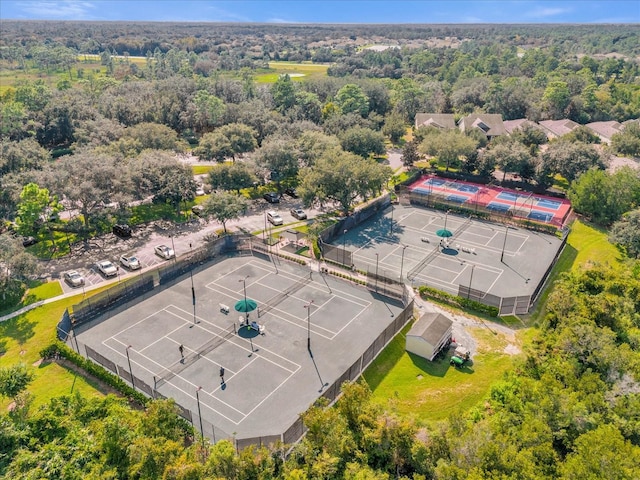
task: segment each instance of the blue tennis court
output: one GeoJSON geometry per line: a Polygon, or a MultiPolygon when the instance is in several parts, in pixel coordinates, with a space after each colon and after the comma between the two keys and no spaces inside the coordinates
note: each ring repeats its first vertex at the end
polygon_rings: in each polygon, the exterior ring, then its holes
{"type": "Polygon", "coordinates": [[[525,199],[530,197],[530,195],[524,195],[512,193],[504,191],[497,194],[495,198],[508,201],[514,202],[518,199],[525,199]]]}
{"type": "Polygon", "coordinates": [[[528,217],[529,219],[541,221],[545,222],[549,222],[554,216],[554,214],[552,213],[535,210],[533,210],[529,213],[528,217]]]}
{"type": "Polygon", "coordinates": [[[424,195],[431,195],[431,190],[429,189],[418,187],[417,187],[412,190],[415,192],[417,192],[424,195]]]}
{"type": "Polygon", "coordinates": [[[447,181],[442,179],[435,178],[431,178],[423,183],[426,185],[441,186],[448,182],[447,181]]]}
{"type": "Polygon", "coordinates": [[[540,207],[556,210],[560,209],[559,208],[562,204],[562,202],[557,201],[553,200],[538,198],[536,198],[536,205],[540,207]]]}
{"type": "Polygon", "coordinates": [[[472,185],[460,184],[461,185],[456,184],[455,187],[458,191],[462,192],[471,193],[476,193],[479,191],[479,187],[473,186],[472,185]]]}
{"type": "Polygon", "coordinates": [[[492,210],[503,212],[507,212],[511,209],[511,205],[501,203],[497,202],[490,202],[487,206],[486,208],[492,210]]]}
{"type": "Polygon", "coordinates": [[[459,195],[457,195],[453,194],[446,197],[448,201],[450,201],[460,203],[464,203],[468,201],[470,197],[459,195]]]}

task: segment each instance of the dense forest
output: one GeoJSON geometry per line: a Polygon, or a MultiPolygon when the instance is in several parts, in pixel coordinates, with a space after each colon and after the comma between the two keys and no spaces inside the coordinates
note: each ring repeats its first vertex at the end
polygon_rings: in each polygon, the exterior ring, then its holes
{"type": "Polygon", "coordinates": [[[42,258],[67,254],[73,242],[99,236],[117,222],[142,222],[130,206],[145,201],[168,208],[161,214],[175,220],[195,198],[194,170],[178,160],[186,154],[210,163],[207,188],[219,191],[202,202],[204,216],[223,222],[239,216],[266,189],[281,191],[294,185],[306,205],[331,203],[343,214],[387,188],[395,173],[380,161],[391,148],[401,149],[406,169],[418,165],[497,183],[516,173],[521,188],[554,189],[569,196],[577,212],[607,232],[623,258],[614,266],[593,262],[564,274],[553,284],[546,308],[532,328],[524,357],[508,375],[492,387],[483,402],[440,423],[424,425],[379,407],[365,383],[345,385],[343,398],[332,409],[319,404],[303,414],[308,433],[298,445],[235,451],[230,441],[203,446],[170,402],[150,402],[144,410],[131,409],[125,400],[110,397],[90,400],[77,396],[56,398],[36,410],[27,391],[30,366],[0,368],[0,395],[14,400],[14,410],[0,414],[0,476],[13,479],[48,478],[196,479],[201,478],[518,479],[639,478],[640,472],[640,262],[640,177],[636,168],[606,169],[614,156],[640,157],[640,126],[632,122],[607,145],[583,126],[561,138],[549,140],[534,128],[525,127],[506,137],[490,139],[482,134],[413,127],[417,112],[452,113],[457,120],[471,113],[497,113],[505,119],[571,119],[578,123],[634,120],[640,117],[640,45],[637,26],[589,25],[454,25],[360,26],[51,22],[3,22],[0,43],[0,257],[3,297],[23,295],[24,283],[37,271],[37,262],[15,235],[31,236],[47,247],[42,258]],[[299,78],[275,65],[288,60],[322,68],[299,78]],[[79,213],[63,221],[56,215],[63,210],[79,213]]]}

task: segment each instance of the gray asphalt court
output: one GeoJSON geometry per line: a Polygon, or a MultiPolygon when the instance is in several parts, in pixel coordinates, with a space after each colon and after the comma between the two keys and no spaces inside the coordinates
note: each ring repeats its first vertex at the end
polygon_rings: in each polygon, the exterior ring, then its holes
{"type": "Polygon", "coordinates": [[[280,434],[355,362],[403,308],[401,304],[376,295],[362,287],[286,262],[254,256],[242,256],[222,259],[193,275],[195,307],[192,300],[192,281],[189,275],[128,309],[77,330],[76,335],[79,342],[92,348],[149,385],[157,384],[157,391],[164,396],[173,398],[184,408],[196,413],[200,407],[203,420],[213,425],[214,432],[204,432],[207,436],[244,438],[280,434]],[[245,315],[234,310],[235,302],[244,299],[246,285],[246,297],[255,300],[260,309],[249,313],[249,321],[257,321],[262,332],[240,325],[245,315]],[[278,301],[269,308],[264,306],[275,297],[278,301]],[[229,313],[222,312],[220,305],[231,307],[229,313]],[[224,383],[220,376],[220,367],[224,368],[224,383]]]}
{"type": "Polygon", "coordinates": [[[334,240],[333,245],[353,251],[353,264],[360,270],[375,272],[393,279],[403,278],[414,286],[426,284],[454,294],[458,293],[460,285],[469,286],[473,289],[503,297],[531,295],[549,267],[561,246],[561,239],[555,236],[468,218],[449,213],[412,206],[394,205],[370,221],[362,224],[334,240]],[[443,238],[436,233],[444,228],[452,233],[451,238],[443,238]]]}

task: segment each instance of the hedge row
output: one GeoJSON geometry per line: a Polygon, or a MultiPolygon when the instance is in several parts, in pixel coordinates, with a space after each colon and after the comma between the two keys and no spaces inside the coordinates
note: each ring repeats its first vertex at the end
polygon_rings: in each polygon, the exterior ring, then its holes
{"type": "Polygon", "coordinates": [[[454,306],[471,310],[488,315],[492,317],[497,317],[499,312],[498,308],[493,306],[489,306],[477,301],[454,295],[426,286],[420,286],[418,289],[421,296],[435,299],[454,306]]]}
{"type": "Polygon", "coordinates": [[[82,356],[57,339],[55,342],[41,350],[40,355],[43,359],[52,358],[58,355],[68,360],[89,374],[101,380],[118,391],[124,396],[134,400],[141,405],[145,406],[151,400],[143,394],[135,390],[125,382],[118,376],[108,371],[101,366],[82,356]]]}

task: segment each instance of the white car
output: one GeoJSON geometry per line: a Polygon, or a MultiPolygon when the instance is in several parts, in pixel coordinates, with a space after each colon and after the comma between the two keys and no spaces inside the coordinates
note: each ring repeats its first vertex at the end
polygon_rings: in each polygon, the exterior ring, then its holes
{"type": "Polygon", "coordinates": [[[201,196],[205,195],[205,192],[202,186],[198,186],[195,192],[196,197],[197,196],[201,196]]]}
{"type": "Polygon", "coordinates": [[[166,260],[168,260],[175,257],[175,253],[173,249],[165,245],[159,245],[154,248],[155,254],[161,257],[166,260]]]}
{"type": "Polygon", "coordinates": [[[134,256],[126,256],[124,255],[120,257],[120,263],[125,267],[131,270],[141,269],[141,265],[138,259],[134,256]]]}
{"type": "Polygon", "coordinates": [[[75,271],[64,272],[64,279],[70,286],[75,287],[79,287],[84,285],[85,281],[83,277],[79,272],[75,271]]]}
{"type": "Polygon", "coordinates": [[[275,211],[268,211],[267,214],[267,220],[271,223],[276,226],[281,225],[283,225],[283,220],[279,213],[275,211]]]}
{"type": "Polygon", "coordinates": [[[97,263],[96,265],[98,270],[106,277],[116,276],[118,272],[118,268],[110,261],[106,260],[97,263]]]}

